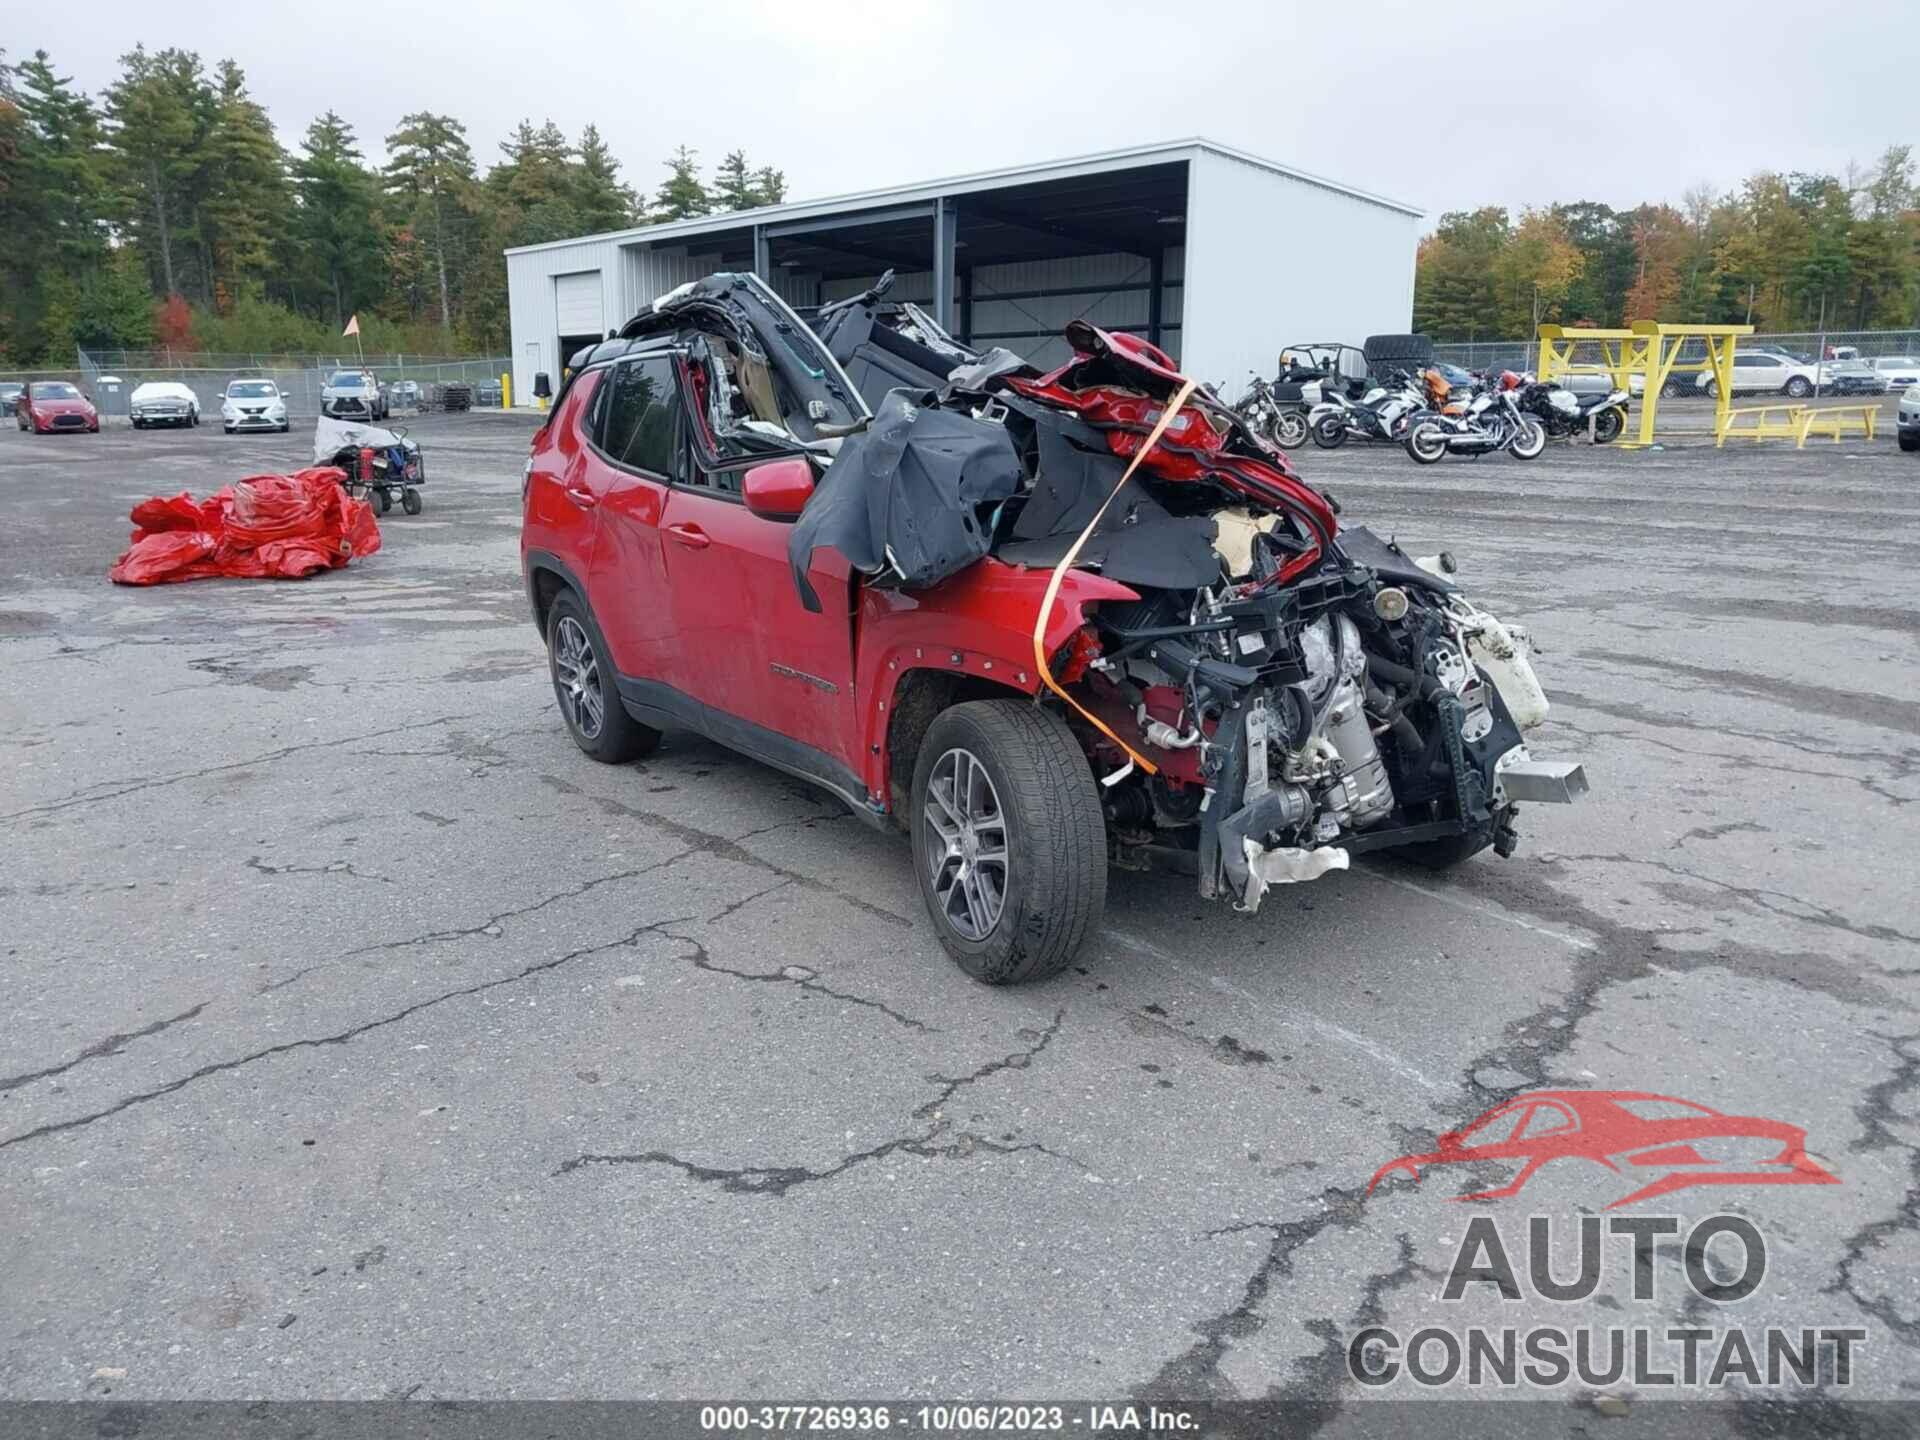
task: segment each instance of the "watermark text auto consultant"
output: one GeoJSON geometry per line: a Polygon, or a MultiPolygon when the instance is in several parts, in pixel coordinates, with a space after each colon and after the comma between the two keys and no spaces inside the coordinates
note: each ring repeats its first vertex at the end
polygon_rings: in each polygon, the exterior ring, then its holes
{"type": "Polygon", "coordinates": [[[1405,1331],[1376,1323],[1351,1333],[1346,1353],[1348,1374],[1365,1386],[1477,1389],[1631,1386],[1640,1390],[1706,1391],[1733,1385],[1791,1388],[1851,1386],[1869,1339],[1865,1327],[1741,1323],[1733,1307],[1760,1291],[1767,1272],[1767,1245],[1756,1225],[1737,1215],[1716,1214],[1691,1222],[1663,1215],[1582,1216],[1578,1221],[1578,1267],[1569,1263],[1567,1221],[1536,1215],[1504,1231],[1492,1216],[1473,1217],[1445,1275],[1442,1302],[1508,1301],[1549,1318],[1519,1323],[1429,1324],[1405,1331]],[[1635,1323],[1555,1323],[1553,1305],[1582,1306],[1587,1317],[1610,1269],[1627,1280],[1634,1303],[1660,1300],[1663,1286],[1684,1285],[1683,1320],[1635,1323]],[[1679,1246],[1679,1267],[1656,1268],[1656,1257],[1679,1246]],[[1554,1274],[1556,1254],[1567,1268],[1554,1274]]]}

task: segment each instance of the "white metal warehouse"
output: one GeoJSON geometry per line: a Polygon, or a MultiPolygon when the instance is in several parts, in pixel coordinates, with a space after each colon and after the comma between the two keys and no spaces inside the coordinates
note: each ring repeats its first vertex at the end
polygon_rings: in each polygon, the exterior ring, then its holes
{"type": "Polygon", "coordinates": [[[515,396],[531,396],[535,373],[546,372],[557,386],[561,366],[579,347],[603,339],[659,294],[716,270],[755,270],[798,308],[856,294],[888,267],[899,274],[892,296],[926,305],[952,333],[968,343],[1004,345],[1043,367],[1067,358],[1060,331],[1073,317],[1146,336],[1178,359],[1186,372],[1239,393],[1250,371],[1271,375],[1282,345],[1406,331],[1410,322],[1419,209],[1196,138],[507,250],[515,396]]]}

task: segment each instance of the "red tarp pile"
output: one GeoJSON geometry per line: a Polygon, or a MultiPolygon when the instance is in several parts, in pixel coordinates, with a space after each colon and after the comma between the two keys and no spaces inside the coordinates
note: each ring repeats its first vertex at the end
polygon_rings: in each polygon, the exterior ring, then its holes
{"type": "Polygon", "coordinates": [[[339,468],[316,466],[289,476],[250,477],[197,502],[188,494],[145,500],[130,511],[135,528],[131,545],[108,572],[113,583],[147,585],[210,578],[302,578],[376,552],[382,540],[369,503],[347,497],[339,468]]]}

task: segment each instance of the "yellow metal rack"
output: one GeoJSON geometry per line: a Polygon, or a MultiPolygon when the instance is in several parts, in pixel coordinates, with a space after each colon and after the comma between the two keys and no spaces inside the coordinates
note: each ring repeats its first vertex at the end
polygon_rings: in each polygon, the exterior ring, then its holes
{"type": "Polygon", "coordinates": [[[1711,373],[1715,380],[1715,435],[1726,432],[1732,387],[1731,375],[1736,338],[1753,334],[1752,325],[1691,325],[1636,321],[1630,329],[1569,328],[1550,324],[1539,326],[1539,377],[1543,382],[1574,374],[1601,374],[1609,376],[1616,388],[1631,391],[1631,377],[1642,376],[1642,394],[1637,398],[1638,435],[1621,443],[1636,448],[1653,444],[1659,394],[1674,373],[1711,373]],[[1597,362],[1576,362],[1574,356],[1577,345],[1597,344],[1602,358],[1597,362]],[[1687,340],[1703,341],[1703,357],[1682,362],[1677,358],[1687,340]]]}

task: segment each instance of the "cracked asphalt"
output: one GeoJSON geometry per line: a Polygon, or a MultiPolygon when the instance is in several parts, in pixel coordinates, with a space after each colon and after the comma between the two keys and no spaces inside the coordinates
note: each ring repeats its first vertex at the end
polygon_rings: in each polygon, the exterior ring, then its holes
{"type": "MultiPolygon", "coordinates": [[[[945,960],[920,909],[905,842],[874,833],[801,784],[681,734],[641,765],[597,767],[566,739],[519,583],[515,546],[524,418],[479,415],[419,421],[433,476],[422,517],[391,517],[380,554],[318,580],[117,590],[104,581],[135,500],[299,463],[304,437],[0,435],[0,824],[5,1036],[0,1102],[0,1395],[6,1398],[1251,1397],[1300,1402],[1299,1429],[1365,1434],[1370,1401],[1425,1393],[1346,1380],[1345,1344],[1365,1324],[1865,1326],[1850,1395],[1912,1401],[1920,1387],[1920,632],[1920,465],[1891,444],[1640,453],[1553,447],[1542,460],[1414,467],[1395,452],[1302,452],[1301,468],[1410,549],[1451,548],[1475,597],[1533,628],[1555,710],[1533,751],[1586,761],[1594,792],[1580,807],[1528,809],[1521,852],[1438,876],[1384,860],[1274,895],[1255,919],[1202,905],[1182,878],[1115,875],[1105,925],[1067,976],[1037,988],[985,990],[945,960]],[[1768,1242],[1764,1284],[1736,1306],[1691,1295],[1677,1239],[1656,1251],[1657,1297],[1640,1302],[1616,1252],[1587,1302],[1440,1297],[1466,1223],[1486,1213],[1520,1253],[1528,1215],[1554,1217],[1557,1275],[1571,1269],[1576,1220],[1624,1194],[1620,1177],[1577,1161],[1547,1167],[1514,1199],[1454,1205],[1492,1177],[1441,1169],[1364,1194],[1375,1169],[1518,1091],[1539,1087],[1650,1091],[1798,1125],[1838,1185],[1694,1187],[1633,1211],[1747,1216],[1768,1242]]],[[[1598,1388],[1656,1416],[1659,1392],[1571,1384],[1528,1418],[1529,1433],[1580,1431],[1598,1388]]],[[[1688,1419],[1691,1434],[1782,1433],[1757,1392],[1736,1390],[1688,1419]]]]}

